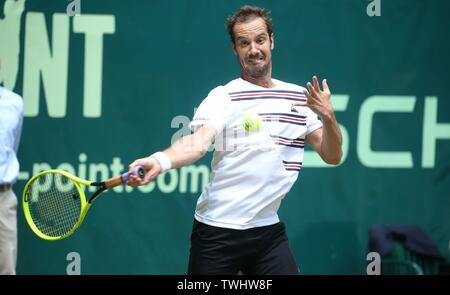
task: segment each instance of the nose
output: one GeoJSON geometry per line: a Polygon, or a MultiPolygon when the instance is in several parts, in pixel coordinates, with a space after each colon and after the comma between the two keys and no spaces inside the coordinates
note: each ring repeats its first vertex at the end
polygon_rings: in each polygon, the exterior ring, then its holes
{"type": "Polygon", "coordinates": [[[251,56],[259,54],[259,49],[257,44],[255,43],[257,42],[251,42],[250,46],[249,55],[251,56]]]}

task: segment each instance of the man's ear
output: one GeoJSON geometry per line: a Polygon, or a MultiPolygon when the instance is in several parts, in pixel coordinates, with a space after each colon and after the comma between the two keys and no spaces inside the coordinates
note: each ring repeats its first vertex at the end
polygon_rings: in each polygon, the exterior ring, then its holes
{"type": "Polygon", "coordinates": [[[236,46],[234,40],[231,44],[232,49],[235,55],[237,56],[236,46]]]}
{"type": "Polygon", "coordinates": [[[270,37],[271,43],[271,50],[275,49],[274,48],[274,35],[272,32],[270,37]]]}

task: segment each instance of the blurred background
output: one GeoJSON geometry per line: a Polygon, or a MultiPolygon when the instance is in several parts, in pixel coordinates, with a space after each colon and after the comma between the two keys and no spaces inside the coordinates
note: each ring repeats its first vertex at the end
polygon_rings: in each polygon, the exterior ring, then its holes
{"type": "MultiPolygon", "coordinates": [[[[305,86],[313,75],[327,79],[333,95],[333,103],[344,137],[344,157],[341,166],[329,168],[309,150],[304,160],[304,167],[296,184],[284,200],[279,213],[286,226],[292,249],[303,274],[367,274],[369,231],[374,225],[414,225],[420,227],[435,244],[444,260],[450,256],[450,99],[448,92],[450,60],[450,42],[448,37],[450,2],[446,0],[374,0],[295,0],[255,1],[250,3],[271,9],[274,25],[273,78],[305,86]]],[[[189,133],[187,126],[195,110],[211,89],[238,77],[239,67],[223,22],[246,1],[228,0],[166,0],[142,1],[134,0],[62,1],[26,0],[23,12],[16,0],[0,0],[0,83],[24,97],[25,115],[19,155],[22,170],[14,189],[20,199],[25,182],[38,171],[51,168],[63,169],[89,180],[102,180],[125,171],[131,161],[167,147],[176,138],[189,133]]],[[[119,186],[98,199],[78,231],[67,239],[54,242],[40,240],[28,227],[19,201],[18,216],[18,274],[66,274],[74,253],[81,258],[81,274],[186,274],[195,202],[209,179],[211,152],[205,158],[191,166],[169,171],[149,185],[135,189],[119,186]]]]}

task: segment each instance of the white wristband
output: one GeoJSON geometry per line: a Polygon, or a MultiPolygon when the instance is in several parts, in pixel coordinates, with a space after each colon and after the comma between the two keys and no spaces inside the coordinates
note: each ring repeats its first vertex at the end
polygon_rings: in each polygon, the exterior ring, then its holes
{"type": "Polygon", "coordinates": [[[155,158],[159,163],[163,172],[164,172],[172,168],[172,164],[170,159],[165,153],[161,152],[157,152],[149,156],[155,158]]]}

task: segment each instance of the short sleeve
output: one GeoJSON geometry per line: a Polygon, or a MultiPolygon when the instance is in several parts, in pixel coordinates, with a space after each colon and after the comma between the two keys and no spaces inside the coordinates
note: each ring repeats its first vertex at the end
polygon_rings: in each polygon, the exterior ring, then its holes
{"type": "Polygon", "coordinates": [[[219,86],[212,90],[208,95],[202,102],[196,111],[193,119],[189,125],[190,130],[194,132],[203,125],[209,125],[215,128],[219,133],[228,126],[233,119],[235,115],[235,108],[231,104],[230,98],[228,94],[223,86],[219,86]]]}
{"type": "Polygon", "coordinates": [[[306,121],[307,129],[307,135],[318,129],[322,127],[322,122],[319,118],[317,114],[312,111],[312,110],[308,108],[306,121]]]}

